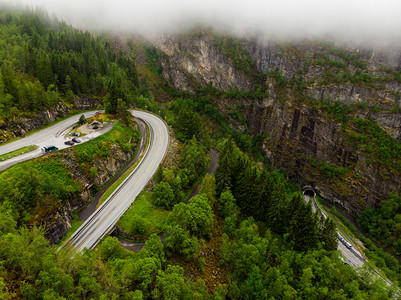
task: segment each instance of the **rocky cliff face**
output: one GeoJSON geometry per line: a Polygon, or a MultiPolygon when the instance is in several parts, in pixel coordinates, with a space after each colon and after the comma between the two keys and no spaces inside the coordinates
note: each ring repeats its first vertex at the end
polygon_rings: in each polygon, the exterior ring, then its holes
{"type": "Polygon", "coordinates": [[[312,184],[323,198],[337,203],[349,211],[359,215],[366,205],[378,206],[381,200],[387,198],[389,191],[397,191],[401,182],[401,175],[395,171],[377,163],[347,139],[347,132],[356,129],[337,120],[323,106],[336,102],[350,109],[346,118],[352,120],[357,117],[375,120],[392,138],[401,140],[401,116],[399,103],[401,87],[401,82],[397,74],[398,61],[394,52],[388,59],[394,63],[385,66],[386,59],[382,56],[374,58],[375,51],[365,51],[365,56],[354,50],[338,49],[331,45],[314,42],[301,42],[294,44],[288,44],[241,39],[237,41],[236,52],[240,48],[245,54],[238,58],[230,51],[219,46],[219,37],[211,32],[202,32],[178,37],[164,37],[153,43],[162,53],[163,75],[174,87],[193,92],[196,86],[205,86],[209,84],[218,89],[226,92],[233,89],[254,91],[258,83],[269,91],[269,96],[261,100],[247,98],[231,99],[225,96],[212,98],[221,112],[238,111],[246,118],[246,125],[242,124],[227,114],[230,125],[237,130],[253,135],[262,135],[266,137],[262,144],[262,152],[276,167],[284,169],[288,175],[301,183],[312,184]],[[320,171],[324,164],[344,170],[341,176],[326,176],[320,171]],[[250,62],[249,66],[242,68],[237,59],[250,62]],[[264,74],[262,83],[256,74],[264,74]]]}
{"type": "Polygon", "coordinates": [[[155,41],[155,45],[165,54],[162,58],[162,65],[163,69],[162,74],[174,87],[180,90],[194,91],[195,87],[199,85],[204,86],[212,83],[214,87],[225,91],[238,88],[245,89],[252,89],[254,84],[251,78],[239,70],[234,67],[229,58],[218,46],[216,37],[204,30],[200,35],[194,34],[190,34],[182,36],[164,36],[155,41]]]}
{"type": "Polygon", "coordinates": [[[97,159],[93,161],[92,167],[96,168],[97,175],[94,177],[83,171],[75,159],[74,154],[71,149],[63,151],[61,160],[70,170],[75,181],[79,182],[80,186],[80,191],[78,195],[54,209],[52,209],[50,213],[41,218],[41,223],[45,226],[46,230],[45,237],[49,240],[50,244],[55,244],[63,237],[71,227],[72,217],[71,218],[72,212],[85,206],[99,187],[103,186],[127,164],[133,157],[133,152],[126,153],[117,146],[112,144],[109,157],[102,159],[97,159]]]}
{"type": "Polygon", "coordinates": [[[95,109],[99,104],[99,100],[83,96],[82,97],[74,99],[74,103],[72,107],[67,107],[64,103],[60,102],[55,106],[50,109],[39,112],[38,114],[31,118],[15,118],[8,120],[0,126],[0,144],[5,142],[10,139],[16,137],[22,137],[28,132],[33,130],[38,129],[55,121],[59,118],[65,117],[74,110],[86,110],[95,109]]]}
{"type": "MultiPolygon", "coordinates": [[[[310,108],[300,103],[288,102],[283,105],[271,98],[262,100],[226,99],[218,103],[220,110],[235,109],[240,103],[243,107],[243,113],[246,117],[249,132],[253,135],[261,134],[267,136],[262,143],[262,152],[271,162],[276,167],[285,170],[289,177],[302,185],[312,184],[320,196],[339,205],[349,211],[358,214],[364,209],[366,205],[376,206],[387,196],[390,191],[397,191],[401,180],[400,174],[393,173],[390,175],[367,159],[361,152],[349,145],[342,132],[342,126],[329,118],[324,112],[310,108]],[[320,162],[329,163],[348,171],[341,177],[331,177],[321,174],[317,165],[320,162]]],[[[232,126],[241,129],[232,122],[232,126]]]]}

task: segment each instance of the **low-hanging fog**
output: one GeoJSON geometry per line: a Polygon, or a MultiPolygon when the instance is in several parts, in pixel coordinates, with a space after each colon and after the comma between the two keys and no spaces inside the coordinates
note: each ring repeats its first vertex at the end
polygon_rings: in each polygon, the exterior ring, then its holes
{"type": "Polygon", "coordinates": [[[170,33],[201,24],[240,34],[256,34],[262,37],[291,39],[316,38],[337,38],[344,40],[374,41],[375,42],[391,41],[396,43],[401,40],[401,17],[401,1],[397,0],[223,0],[205,0],[199,1],[185,0],[33,0],[0,0],[0,3],[45,10],[51,15],[62,19],[75,26],[90,30],[104,31],[109,30],[120,32],[147,34],[170,33]]]}

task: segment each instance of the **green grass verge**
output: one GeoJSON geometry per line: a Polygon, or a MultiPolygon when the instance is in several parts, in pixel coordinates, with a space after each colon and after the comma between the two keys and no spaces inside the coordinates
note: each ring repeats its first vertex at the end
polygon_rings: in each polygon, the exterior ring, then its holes
{"type": "Polygon", "coordinates": [[[136,163],[132,166],[123,174],[121,176],[117,181],[110,186],[99,200],[99,202],[97,206],[98,207],[115,191],[118,187],[130,174],[136,167],[141,160],[142,158],[141,156],[136,163]]]}
{"type": "MultiPolygon", "coordinates": [[[[98,207],[113,193],[124,180],[128,177],[130,173],[134,171],[134,170],[142,159],[146,151],[149,144],[149,140],[150,134],[147,125],[146,126],[147,134],[147,138],[143,153],[138,159],[136,163],[132,166],[123,174],[121,176],[114,184],[107,189],[107,190],[99,200],[97,207],[98,207]]],[[[139,149],[139,145],[138,145],[134,155],[135,157],[136,153],[139,149]]],[[[111,181],[114,177],[110,179],[111,181]]],[[[114,175],[117,176],[118,174],[114,175]]]]}
{"type": "Polygon", "coordinates": [[[66,235],[56,244],[59,246],[61,246],[65,241],[69,239],[76,230],[84,223],[83,221],[79,221],[78,217],[75,213],[73,216],[73,219],[71,223],[71,227],[68,231],[66,235]]]}
{"type": "Polygon", "coordinates": [[[316,197],[316,203],[321,210],[336,221],[335,226],[336,224],[337,229],[342,235],[342,236],[350,242],[351,242],[358,244],[352,240],[356,237],[354,235],[349,228],[347,228],[339,218],[328,211],[327,208],[322,205],[320,205],[320,202],[323,200],[319,197],[316,197]]]}
{"type": "Polygon", "coordinates": [[[125,213],[119,221],[118,224],[124,231],[128,232],[130,227],[130,223],[134,216],[139,216],[147,220],[149,225],[142,237],[145,238],[149,237],[151,234],[155,233],[157,234],[166,229],[167,229],[167,221],[168,217],[171,212],[167,210],[161,208],[157,208],[153,206],[152,201],[152,192],[144,192],[137,197],[135,201],[131,206],[125,213]]]}
{"type": "Polygon", "coordinates": [[[38,147],[34,145],[30,145],[16,150],[11,152],[0,155],[0,161],[3,161],[20,155],[36,150],[38,147]]]}

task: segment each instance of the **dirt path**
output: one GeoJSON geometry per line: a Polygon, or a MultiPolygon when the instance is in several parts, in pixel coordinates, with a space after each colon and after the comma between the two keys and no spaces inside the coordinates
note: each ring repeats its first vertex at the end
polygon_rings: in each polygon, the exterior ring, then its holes
{"type": "Polygon", "coordinates": [[[89,218],[90,215],[96,210],[98,203],[100,199],[110,186],[114,184],[132,165],[134,165],[139,158],[142,154],[145,148],[147,136],[147,132],[145,123],[141,120],[136,118],[135,119],[138,124],[140,128],[140,144],[137,152],[133,160],[108,183],[102,190],[95,195],[90,203],[86,206],[78,213],[79,221],[84,221],[89,218]]]}
{"type": "MultiPolygon", "coordinates": [[[[139,242],[137,243],[125,240],[125,239],[118,237],[119,240],[122,246],[128,250],[137,252],[141,250],[145,245],[145,243],[143,242],[139,242]]],[[[219,151],[215,149],[211,149],[210,154],[212,160],[210,165],[207,171],[207,174],[214,174],[217,168],[218,164],[219,151]]],[[[193,189],[189,197],[187,198],[186,203],[188,203],[189,199],[198,194],[200,187],[201,183],[200,181],[193,189]]],[[[162,235],[161,238],[162,243],[164,240],[168,235],[162,235]]]]}
{"type": "MultiPolygon", "coordinates": [[[[217,168],[217,163],[219,155],[219,151],[215,149],[211,149],[210,154],[210,156],[212,160],[210,165],[207,171],[207,174],[214,174],[217,168]]],[[[201,180],[193,189],[191,193],[186,200],[185,203],[189,203],[188,202],[190,199],[198,194],[199,194],[200,187],[201,185],[201,180]]]]}

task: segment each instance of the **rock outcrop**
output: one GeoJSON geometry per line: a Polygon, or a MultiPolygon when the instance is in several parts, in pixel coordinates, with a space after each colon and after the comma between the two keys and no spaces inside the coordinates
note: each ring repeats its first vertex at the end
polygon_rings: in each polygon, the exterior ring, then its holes
{"type": "Polygon", "coordinates": [[[98,189],[104,185],[124,167],[133,157],[134,152],[125,153],[117,145],[112,145],[109,157],[101,159],[94,160],[92,167],[96,169],[96,176],[94,177],[82,171],[80,167],[74,159],[74,155],[72,150],[63,151],[62,161],[70,170],[75,181],[79,182],[80,186],[80,191],[78,195],[58,206],[56,210],[46,216],[41,220],[46,229],[45,237],[49,240],[50,244],[55,244],[66,234],[71,227],[72,217],[72,212],[84,207],[93,196],[93,195],[98,189]]]}
{"type": "Polygon", "coordinates": [[[285,170],[291,179],[302,184],[312,184],[320,196],[336,204],[353,213],[358,214],[364,209],[366,205],[376,206],[392,191],[397,191],[401,180],[400,174],[387,174],[370,161],[359,151],[347,143],[342,132],[342,126],[329,118],[324,112],[310,108],[299,103],[289,102],[282,105],[271,98],[260,101],[228,99],[219,103],[219,108],[223,111],[229,108],[234,108],[239,104],[245,105],[244,109],[249,132],[253,135],[263,135],[268,136],[262,143],[262,152],[275,167],[285,170]],[[348,171],[342,178],[323,176],[315,165],[320,162],[329,163],[336,167],[340,167],[348,171]]]}
{"type": "Polygon", "coordinates": [[[219,110],[226,115],[230,126],[244,133],[266,137],[262,143],[262,152],[276,167],[284,169],[290,177],[301,183],[312,184],[323,198],[336,203],[353,213],[358,214],[368,205],[379,206],[382,199],[386,199],[390,191],[398,191],[401,181],[401,174],[378,164],[362,151],[345,140],[347,128],[325,110],[321,108],[323,104],[338,102],[347,107],[352,107],[351,118],[372,119],[394,139],[401,140],[401,123],[400,102],[401,82],[398,73],[400,52],[377,55],[377,50],[343,49],[336,50],[335,46],[310,41],[291,44],[268,41],[262,42],[252,39],[238,39],[235,45],[243,50],[243,58],[251,62],[251,72],[245,72],[234,62],[237,58],[217,45],[221,37],[204,29],[198,32],[181,36],[166,36],[153,43],[160,52],[164,78],[176,88],[194,93],[197,86],[211,85],[222,92],[227,92],[233,89],[255,91],[258,85],[268,90],[269,96],[262,100],[244,98],[240,99],[230,99],[226,96],[212,97],[219,110]],[[344,170],[344,174],[335,177],[325,176],[319,171],[323,164],[344,170]],[[246,124],[242,124],[226,113],[237,110],[246,118],[246,124]]]}
{"type": "Polygon", "coordinates": [[[66,234],[71,227],[72,217],[72,212],[84,207],[93,196],[93,195],[98,189],[104,185],[126,165],[133,157],[134,152],[125,153],[120,148],[113,144],[110,154],[110,157],[102,159],[97,159],[93,162],[93,166],[96,170],[97,176],[93,177],[81,171],[75,160],[71,150],[64,151],[62,161],[68,167],[72,174],[75,181],[79,182],[80,186],[80,191],[78,195],[62,204],[53,212],[41,220],[46,229],[46,233],[45,237],[49,240],[50,244],[55,244],[66,234]]]}
{"type": "Polygon", "coordinates": [[[71,111],[76,110],[88,110],[95,109],[99,104],[99,100],[89,97],[84,96],[74,99],[74,106],[69,107],[61,101],[53,107],[38,113],[34,116],[30,118],[22,118],[24,117],[10,119],[0,126],[0,144],[8,141],[9,139],[17,137],[22,137],[28,132],[33,130],[38,129],[51,123],[57,120],[57,118],[63,118],[67,116],[71,111]]]}
{"type": "Polygon", "coordinates": [[[190,34],[182,36],[164,36],[154,42],[164,54],[161,61],[163,69],[162,74],[174,87],[180,90],[185,90],[193,92],[198,85],[203,86],[212,83],[214,87],[225,91],[233,89],[252,89],[254,84],[251,78],[242,72],[236,69],[228,56],[219,49],[215,36],[205,31],[200,35],[194,34],[190,34]]]}

